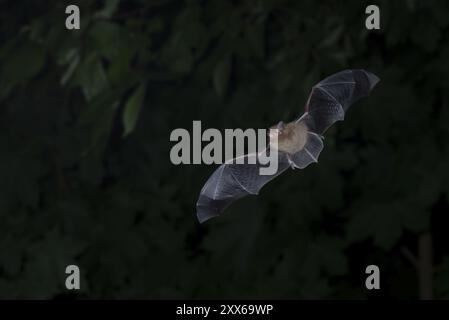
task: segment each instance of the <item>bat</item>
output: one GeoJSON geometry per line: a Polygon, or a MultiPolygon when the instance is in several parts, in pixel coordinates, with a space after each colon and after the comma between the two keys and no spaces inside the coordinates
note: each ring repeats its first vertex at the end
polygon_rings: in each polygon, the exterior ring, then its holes
{"type": "Polygon", "coordinates": [[[229,160],[216,169],[202,188],[196,205],[197,209],[197,218],[201,224],[209,219],[220,215],[230,205],[237,200],[249,195],[257,195],[263,186],[289,168],[296,168],[303,169],[312,163],[316,163],[323,148],[323,134],[333,123],[344,120],[345,114],[349,107],[356,101],[363,97],[368,96],[373,87],[380,81],[376,75],[361,69],[341,71],[326,78],[313,87],[306,103],[304,113],[297,119],[289,123],[280,122],[271,128],[269,136],[269,146],[262,152],[270,152],[270,149],[277,148],[278,154],[278,168],[276,172],[270,175],[261,175],[259,170],[262,165],[258,160],[257,153],[244,154],[244,163],[235,163],[237,158],[229,160]]]}

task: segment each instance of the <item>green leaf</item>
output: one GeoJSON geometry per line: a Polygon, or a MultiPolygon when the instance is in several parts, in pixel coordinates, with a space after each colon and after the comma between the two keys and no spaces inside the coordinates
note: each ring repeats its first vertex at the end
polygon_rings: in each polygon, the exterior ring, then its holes
{"type": "Polygon", "coordinates": [[[145,84],[141,84],[134,92],[132,96],[128,99],[123,113],[124,137],[133,131],[137,122],[138,116],[144,99],[145,93],[145,84]]]}
{"type": "Polygon", "coordinates": [[[108,85],[108,80],[104,69],[102,64],[100,60],[96,54],[92,54],[85,59],[80,67],[76,69],[78,77],[78,81],[82,88],[87,101],[91,101],[91,100],[105,89],[108,85]]]}
{"type": "Polygon", "coordinates": [[[76,53],[72,59],[66,71],[62,77],[60,81],[61,85],[65,85],[72,76],[76,70],[77,67],[79,63],[80,59],[79,55],[76,53]]]}
{"type": "Polygon", "coordinates": [[[17,85],[23,84],[30,80],[38,74],[44,66],[45,60],[45,52],[42,47],[34,43],[26,42],[22,47],[11,50],[7,56],[2,58],[6,63],[2,63],[2,71],[0,75],[0,96],[5,96],[17,85]]]}

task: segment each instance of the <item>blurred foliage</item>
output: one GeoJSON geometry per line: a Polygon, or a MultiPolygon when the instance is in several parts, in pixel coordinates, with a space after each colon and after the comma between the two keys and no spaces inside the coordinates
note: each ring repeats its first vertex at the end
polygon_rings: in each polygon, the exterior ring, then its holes
{"type": "Polygon", "coordinates": [[[64,295],[65,265],[79,264],[82,276],[80,297],[104,298],[360,298],[375,297],[417,298],[416,271],[401,254],[401,247],[415,248],[417,235],[431,231],[435,238],[436,295],[442,298],[449,297],[449,247],[446,234],[449,190],[449,107],[449,3],[445,1],[375,1],[381,8],[381,31],[367,31],[364,26],[366,1],[296,1],[292,0],[210,1],[138,0],[80,1],[81,30],[66,31],[64,2],[0,0],[0,181],[0,297],[49,298],[64,295]],[[286,173],[265,187],[259,197],[239,201],[223,216],[200,226],[195,219],[195,204],[202,184],[215,168],[211,166],[173,166],[169,160],[170,132],[177,127],[191,128],[192,120],[201,120],[204,127],[229,128],[262,128],[300,115],[311,86],[327,75],[348,68],[363,68],[378,74],[382,80],[370,97],[355,104],[344,121],[329,130],[319,164],[286,173]],[[370,294],[364,287],[366,265],[377,264],[381,270],[382,291],[370,294]]]}

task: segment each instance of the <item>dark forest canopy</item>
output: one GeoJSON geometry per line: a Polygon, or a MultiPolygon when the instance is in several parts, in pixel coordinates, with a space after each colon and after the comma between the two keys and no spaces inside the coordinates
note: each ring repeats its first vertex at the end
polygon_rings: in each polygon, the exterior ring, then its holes
{"type": "Polygon", "coordinates": [[[64,284],[66,265],[75,264],[81,268],[82,284],[78,296],[93,298],[418,298],[430,293],[436,298],[449,298],[449,248],[447,239],[449,182],[449,106],[449,4],[445,1],[375,1],[381,10],[381,31],[365,30],[365,2],[355,1],[169,1],[80,1],[81,30],[65,29],[65,3],[58,1],[0,1],[0,229],[0,297],[51,298],[67,294],[64,284]],[[370,97],[352,106],[345,120],[329,130],[319,164],[280,177],[262,190],[263,197],[242,200],[220,218],[200,226],[195,219],[195,203],[201,186],[216,166],[198,165],[171,165],[169,133],[176,128],[191,128],[194,119],[211,128],[265,128],[280,120],[291,120],[301,114],[311,86],[327,75],[349,68],[363,68],[376,73],[382,80],[370,97]],[[381,290],[372,293],[364,288],[365,268],[372,263],[381,268],[381,290]],[[434,258],[426,258],[432,249],[434,258]]]}

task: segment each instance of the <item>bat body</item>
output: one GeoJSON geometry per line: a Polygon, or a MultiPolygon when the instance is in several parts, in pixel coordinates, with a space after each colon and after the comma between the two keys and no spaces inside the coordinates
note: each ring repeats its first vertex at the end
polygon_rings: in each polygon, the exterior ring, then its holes
{"type": "Polygon", "coordinates": [[[269,145],[267,149],[261,152],[268,152],[277,148],[278,154],[278,170],[272,175],[261,175],[259,170],[262,165],[259,161],[257,153],[252,153],[242,156],[247,160],[253,160],[253,162],[247,161],[243,164],[237,164],[234,159],[228,161],[221,165],[211,176],[202,189],[197,204],[197,217],[201,223],[211,218],[219,215],[232,203],[241,198],[251,194],[256,195],[263,186],[289,168],[296,168],[303,169],[311,163],[317,162],[323,147],[323,134],[335,121],[342,121],[349,106],[362,97],[367,96],[380,79],[376,75],[363,70],[345,70],[326,78],[313,87],[307,101],[303,115],[296,120],[286,124],[280,122],[270,130],[269,145]]]}

